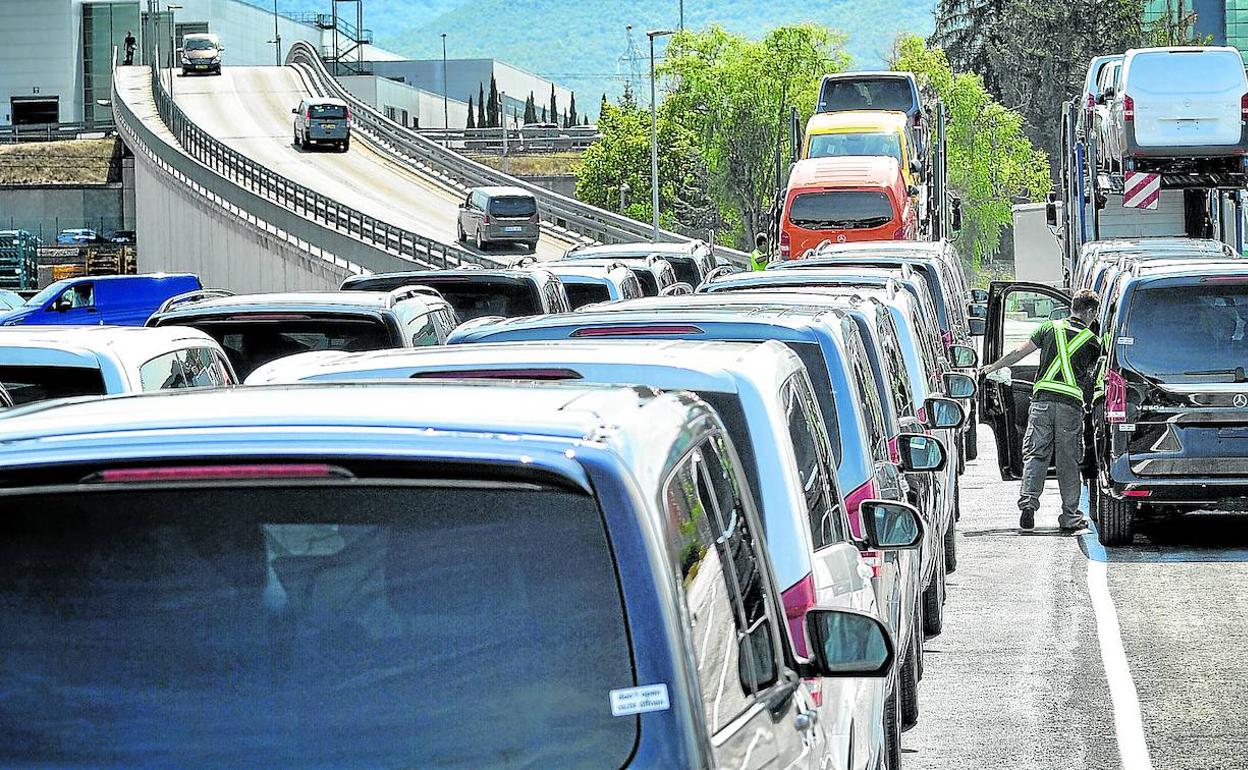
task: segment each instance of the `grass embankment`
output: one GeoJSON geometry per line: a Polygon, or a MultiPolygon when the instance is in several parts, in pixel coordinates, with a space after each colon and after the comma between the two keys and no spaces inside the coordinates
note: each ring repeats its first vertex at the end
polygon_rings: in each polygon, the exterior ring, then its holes
{"type": "Polygon", "coordinates": [[[121,142],[115,138],[8,144],[0,144],[0,185],[94,185],[121,181],[121,142]]]}
{"type": "MultiPolygon", "coordinates": [[[[574,176],[580,164],[583,152],[538,153],[513,155],[508,156],[508,173],[520,176],[574,176]]],[[[501,169],[501,157],[497,155],[474,155],[469,156],[474,160],[496,169],[501,169]]]]}

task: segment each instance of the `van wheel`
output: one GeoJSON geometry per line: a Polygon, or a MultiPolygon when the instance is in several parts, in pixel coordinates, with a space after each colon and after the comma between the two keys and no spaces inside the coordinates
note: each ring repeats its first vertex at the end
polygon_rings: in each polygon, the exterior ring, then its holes
{"type": "MultiPolygon", "coordinates": [[[[946,528],[944,536],[944,558],[945,572],[950,573],[955,572],[957,568],[956,539],[956,521],[951,520],[946,528]]],[[[958,492],[955,491],[955,506],[958,506],[958,492]]]]}
{"type": "Polygon", "coordinates": [[[938,569],[934,574],[930,585],[924,590],[922,598],[923,610],[923,628],[925,636],[930,637],[938,636],[943,631],[943,600],[941,588],[941,582],[943,578],[943,571],[938,569]]]}
{"type": "Polygon", "coordinates": [[[883,712],[884,732],[884,757],[886,770],[901,770],[901,734],[900,711],[900,698],[897,687],[886,696],[883,712]]]}
{"type": "Polygon", "coordinates": [[[350,139],[348,138],[341,143],[340,148],[341,153],[348,153],[350,146],[350,139]]]}
{"type": "Polygon", "coordinates": [[[916,606],[912,623],[913,648],[917,651],[917,667],[918,682],[923,680],[925,668],[925,657],[924,638],[922,630],[922,618],[921,609],[916,606]]]}
{"type": "Polygon", "coordinates": [[[1109,546],[1128,545],[1133,542],[1134,514],[1134,507],[1131,502],[1115,498],[1101,490],[1098,494],[1099,502],[1098,538],[1101,544],[1109,546]]]}
{"type": "Polygon", "coordinates": [[[918,689],[918,678],[916,657],[913,644],[903,661],[898,673],[901,685],[901,696],[900,700],[901,712],[901,730],[907,731],[913,728],[918,724],[919,716],[918,689]]]}
{"type": "Polygon", "coordinates": [[[1088,480],[1088,519],[1094,522],[1099,522],[1100,518],[1100,508],[1102,504],[1102,495],[1098,478],[1094,476],[1092,479],[1088,480]]]}
{"type": "Polygon", "coordinates": [[[482,239],[482,235],[480,225],[477,226],[475,233],[475,245],[478,250],[483,251],[486,249],[486,242],[482,239]]]}
{"type": "Polygon", "coordinates": [[[462,226],[462,222],[457,222],[457,242],[462,243],[467,242],[467,237],[464,231],[462,226]]]}

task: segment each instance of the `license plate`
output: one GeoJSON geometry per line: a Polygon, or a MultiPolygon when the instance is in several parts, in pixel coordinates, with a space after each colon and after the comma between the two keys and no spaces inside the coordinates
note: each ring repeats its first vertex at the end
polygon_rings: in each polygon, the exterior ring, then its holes
{"type": "Polygon", "coordinates": [[[196,69],[208,69],[208,65],[200,64],[196,65],[195,64],[196,69]]]}
{"type": "Polygon", "coordinates": [[[1178,131],[1185,132],[1196,131],[1200,129],[1201,121],[1192,119],[1182,119],[1177,121],[1176,127],[1178,131]]]}
{"type": "Polygon", "coordinates": [[[521,232],[524,228],[521,226],[508,226],[503,228],[503,232],[521,232]]]}
{"type": "Polygon", "coordinates": [[[331,123],[323,123],[320,127],[324,130],[334,130],[336,126],[331,123]]]}

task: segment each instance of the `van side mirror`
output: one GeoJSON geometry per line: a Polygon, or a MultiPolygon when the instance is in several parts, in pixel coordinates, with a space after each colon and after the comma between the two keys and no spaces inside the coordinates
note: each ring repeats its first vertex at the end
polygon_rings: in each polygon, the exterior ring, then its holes
{"type": "Polygon", "coordinates": [[[291,113],[292,114],[298,115],[299,113],[299,109],[297,108],[292,108],[291,113]]]}
{"type": "Polygon", "coordinates": [[[950,354],[954,368],[972,368],[978,366],[978,354],[973,347],[966,345],[952,345],[950,348],[950,354]]]}
{"type": "Polygon", "coordinates": [[[987,315],[987,305],[984,303],[973,303],[968,306],[968,317],[975,318],[986,319],[987,315]]]}
{"type": "Polygon", "coordinates": [[[882,622],[873,616],[854,610],[820,607],[814,607],[807,612],[805,619],[807,637],[810,642],[810,663],[799,666],[799,673],[803,678],[826,677],[885,677],[891,669],[895,653],[891,636],[882,622]]]}
{"type": "Polygon", "coordinates": [[[971,318],[968,320],[969,332],[970,336],[982,337],[986,335],[986,330],[987,318],[971,318]]]}
{"type": "Polygon", "coordinates": [[[977,391],[976,381],[969,375],[953,372],[943,374],[943,380],[946,392],[950,398],[959,399],[965,399],[973,397],[977,391]]]}
{"type": "Polygon", "coordinates": [[[918,186],[914,185],[910,185],[907,187],[907,191],[910,196],[917,196],[920,194],[920,190],[918,186]]]}
{"type": "Polygon", "coordinates": [[[1051,192],[1046,196],[1046,205],[1045,209],[1046,215],[1046,222],[1048,226],[1053,227],[1058,226],[1057,197],[1055,193],[1051,192]]]}
{"type": "Polygon", "coordinates": [[[970,298],[972,303],[979,304],[986,304],[989,299],[988,290],[976,288],[970,290],[970,298]]]}
{"type": "Polygon", "coordinates": [[[944,470],[947,460],[947,455],[942,443],[934,437],[919,433],[903,433],[898,438],[898,446],[901,470],[908,473],[919,472],[932,472],[944,470]]]}
{"type": "Polygon", "coordinates": [[[910,170],[913,174],[918,175],[923,172],[923,165],[921,161],[916,158],[911,160],[909,166],[910,170]]]}
{"type": "Polygon", "coordinates": [[[924,404],[926,415],[925,426],[930,429],[956,429],[961,427],[965,421],[965,414],[960,405],[951,398],[939,397],[929,397],[924,404]]]}
{"type": "Polygon", "coordinates": [[[65,312],[72,309],[72,300],[63,296],[57,298],[50,307],[51,310],[58,312],[65,312]]]}

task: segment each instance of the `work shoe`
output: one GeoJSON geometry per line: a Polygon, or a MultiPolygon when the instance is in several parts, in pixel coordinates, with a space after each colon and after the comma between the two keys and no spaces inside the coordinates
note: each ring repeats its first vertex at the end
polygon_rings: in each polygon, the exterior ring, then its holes
{"type": "Polygon", "coordinates": [[[1023,508],[1020,515],[1019,526],[1021,530],[1028,531],[1034,529],[1034,524],[1035,510],[1030,508],[1023,508]]]}
{"type": "Polygon", "coordinates": [[[1063,525],[1059,526],[1060,532],[1068,534],[1073,534],[1088,529],[1089,525],[1087,519],[1082,519],[1072,525],[1063,525]]]}

